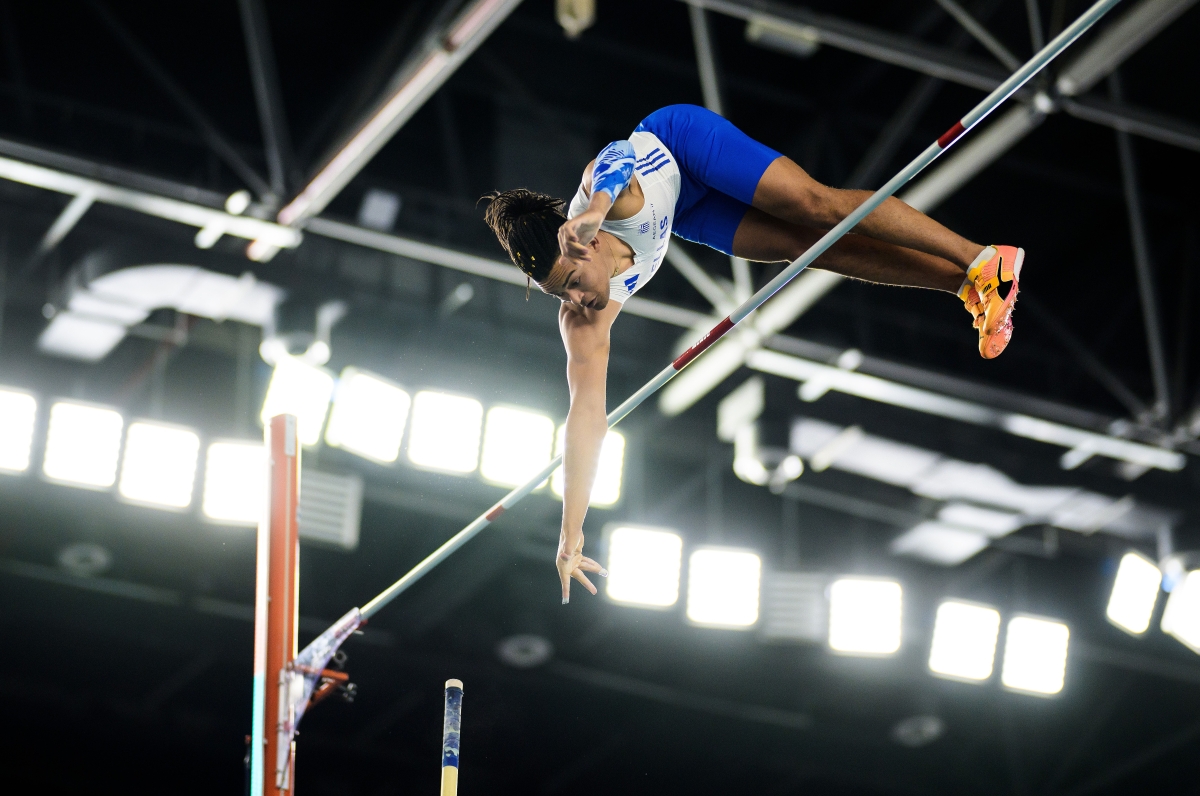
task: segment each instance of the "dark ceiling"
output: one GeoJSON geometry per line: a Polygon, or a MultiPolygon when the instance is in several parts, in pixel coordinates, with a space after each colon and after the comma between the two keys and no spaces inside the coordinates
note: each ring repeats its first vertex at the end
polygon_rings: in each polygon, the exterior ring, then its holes
{"type": "MultiPolygon", "coordinates": [[[[462,793],[917,794],[1193,793],[1200,740],[1200,661],[1157,629],[1134,640],[1102,616],[1116,560],[1128,541],[1031,526],[955,568],[936,567],[888,555],[893,513],[927,517],[937,506],[902,489],[833,470],[807,474],[783,497],[737,480],[730,447],[714,437],[716,402],[750,374],[742,371],[686,413],[669,419],[648,404],[622,424],[629,441],[621,503],[590,514],[589,541],[613,520],[676,527],[690,544],[736,544],[760,550],[770,570],[887,575],[905,584],[905,644],[892,659],[838,658],[819,645],[765,644],[758,635],[688,626],[680,610],[642,611],[581,595],[561,607],[552,567],[559,503],[534,495],[371,622],[346,648],[359,700],[323,704],[305,719],[298,744],[300,796],[431,792],[436,787],[441,684],[449,676],[466,681],[462,793]],[[932,678],[925,667],[935,605],[947,594],[1064,619],[1073,629],[1066,690],[1051,700],[932,678]],[[497,660],[496,644],[517,632],[550,638],[557,653],[541,668],[518,670],[497,660]],[[912,749],[891,740],[898,720],[931,713],[946,722],[943,738],[912,749]]],[[[254,547],[252,532],[116,502],[111,495],[0,475],[0,702],[5,716],[0,751],[12,792],[242,793],[249,718],[254,547]],[[113,558],[103,575],[85,579],[57,567],[58,551],[77,541],[102,545],[113,558]]],[[[257,356],[258,328],[189,318],[183,346],[131,335],[101,362],[86,365],[38,354],[34,343],[72,268],[92,251],[120,251],[143,262],[185,262],[235,276],[248,270],[306,300],[346,299],[352,311],[334,330],[332,368],[360,365],[416,388],[435,386],[564,416],[568,404],[553,301],[515,286],[309,234],[298,248],[254,264],[228,236],[207,252],[192,246],[193,229],[100,204],[48,255],[34,250],[67,198],[0,180],[0,384],[99,402],[203,429],[205,436],[251,435],[270,370],[257,356]],[[444,298],[466,281],[476,297],[451,313],[444,298]]],[[[1200,407],[1198,236],[1200,153],[1133,136],[1167,356],[1169,411],[1157,420],[1133,418],[1097,369],[1149,405],[1154,395],[1114,130],[1057,112],[933,214],[972,239],[1020,244],[1029,252],[1013,344],[998,361],[981,361],[967,313],[947,295],[845,282],[786,330],[794,338],[966,380],[989,392],[1050,401],[1165,436],[1200,407]]],[[[353,221],[368,189],[392,190],[403,199],[395,234],[495,259],[502,257],[474,202],[484,191],[521,184],[566,195],[593,154],[662,104],[703,102],[685,3],[597,0],[597,23],[576,40],[564,38],[549,0],[526,0],[325,210],[324,217],[353,221]]],[[[0,2],[0,140],[14,142],[191,186],[216,199],[249,186],[215,151],[180,102],[193,103],[255,173],[268,173],[237,3],[0,2]]],[[[751,46],[741,20],[710,13],[729,118],[830,185],[844,185],[923,76],[827,46],[805,60],[751,46]]],[[[266,0],[293,157],[285,176],[289,193],[302,186],[428,31],[461,4],[266,0]]],[[[360,546],[352,552],[305,545],[302,556],[302,644],[351,606],[362,604],[501,496],[481,481],[373,465],[325,446],[304,453],[308,466],[361,474],[366,483],[360,546]]],[[[802,405],[790,380],[768,377],[766,422],[776,429],[800,413],[995,467],[1022,483],[1080,487],[1161,507],[1173,516],[1176,548],[1200,546],[1200,472],[1193,454],[1180,472],[1153,470],[1127,482],[1102,457],[1064,472],[1055,446],[835,392],[802,405]]],[[[1124,63],[1119,74],[1128,103],[1200,126],[1200,13],[1193,7],[1124,63]]],[[[987,59],[934,1],[811,2],[803,7],[987,59]]],[[[681,329],[632,315],[615,325],[609,388],[614,406],[669,361],[681,329]]],[[[868,187],[876,187],[981,98],[981,91],[945,82],[868,187]]],[[[1030,55],[1028,0],[983,0],[969,7],[1019,58],[1030,55]]],[[[640,295],[703,313],[711,308],[678,272],[666,267],[640,295]]],[[[1038,12],[1051,34],[1086,8],[1081,0],[1046,0],[1038,12]]],[[[729,277],[728,259],[694,246],[688,250],[712,273],[729,277]]],[[[756,264],[753,276],[762,285],[779,268],[756,264]]],[[[165,309],[149,325],[181,322],[165,309]]]]}

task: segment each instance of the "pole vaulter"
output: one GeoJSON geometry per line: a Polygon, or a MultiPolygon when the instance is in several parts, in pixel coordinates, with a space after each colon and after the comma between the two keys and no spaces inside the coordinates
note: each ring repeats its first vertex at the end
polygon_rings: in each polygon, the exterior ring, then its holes
{"type": "MultiPolygon", "coordinates": [[[[606,416],[610,429],[662,387],[702,353],[757,309],[933,161],[1043,69],[1120,1],[1099,0],[890,180],[826,233],[778,275],[711,329],[705,336],[606,416]]],[[[290,667],[288,698],[294,708],[294,718],[283,731],[292,735],[328,661],[341,644],[361,625],[545,481],[562,462],[562,456],[558,456],[524,484],[514,489],[487,511],[448,540],[397,581],[362,607],[352,609],[296,656],[290,667]]]]}

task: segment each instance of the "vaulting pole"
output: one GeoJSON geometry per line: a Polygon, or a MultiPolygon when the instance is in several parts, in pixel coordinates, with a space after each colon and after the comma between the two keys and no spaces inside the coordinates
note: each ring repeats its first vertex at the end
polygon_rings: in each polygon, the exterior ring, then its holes
{"type": "MultiPolygon", "coordinates": [[[[763,304],[862,220],[951,146],[955,141],[989,114],[1055,58],[1113,7],[1120,0],[1099,0],[1013,74],[909,164],[771,281],[716,325],[700,340],[608,415],[608,424],[611,428],[669,381],[693,360],[763,304]]],[[[361,614],[364,619],[369,618],[540,485],[561,463],[560,455],[522,486],[516,488],[362,608],[361,614]]]]}

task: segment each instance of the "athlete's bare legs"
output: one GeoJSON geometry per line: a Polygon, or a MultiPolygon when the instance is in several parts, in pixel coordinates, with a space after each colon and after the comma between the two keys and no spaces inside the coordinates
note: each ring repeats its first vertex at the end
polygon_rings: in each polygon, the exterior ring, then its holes
{"type": "MultiPolygon", "coordinates": [[[[760,179],[752,202],[753,206],[776,218],[795,224],[826,230],[836,225],[871,195],[871,191],[835,189],[819,183],[788,157],[780,157],[769,166],[760,179]]],[[[862,235],[942,258],[958,266],[960,284],[963,274],[985,247],[960,236],[896,198],[890,197],[855,227],[855,231],[862,235]]]]}
{"type": "MultiPolygon", "coordinates": [[[[851,233],[843,237],[813,263],[813,267],[831,271],[850,277],[880,284],[929,288],[956,293],[964,280],[964,269],[947,259],[913,249],[851,233]]],[[[734,254],[748,260],[763,262],[792,261],[820,239],[824,231],[810,226],[783,221],[756,208],[750,208],[735,233],[733,244],[734,254]]]]}

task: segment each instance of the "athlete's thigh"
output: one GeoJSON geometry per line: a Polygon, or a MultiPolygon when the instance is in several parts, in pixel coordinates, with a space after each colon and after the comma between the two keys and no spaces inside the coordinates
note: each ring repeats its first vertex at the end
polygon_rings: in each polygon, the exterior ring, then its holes
{"type": "Polygon", "coordinates": [[[791,219],[797,217],[799,209],[816,206],[822,193],[830,189],[815,180],[801,167],[789,158],[780,157],[769,165],[760,178],[753,197],[752,206],[778,218],[791,219]]]}
{"type": "Polygon", "coordinates": [[[755,207],[747,209],[733,237],[733,254],[744,259],[761,262],[791,261],[798,257],[824,234],[820,230],[783,221],[755,207]]]}

